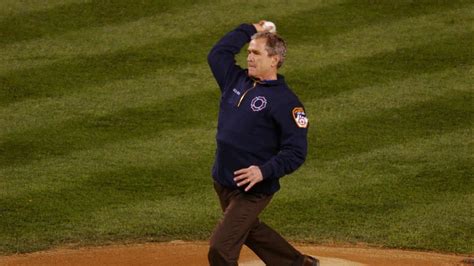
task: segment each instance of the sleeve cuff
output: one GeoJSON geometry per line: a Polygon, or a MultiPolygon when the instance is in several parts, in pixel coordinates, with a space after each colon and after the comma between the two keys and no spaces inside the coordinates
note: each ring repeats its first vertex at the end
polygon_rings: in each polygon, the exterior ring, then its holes
{"type": "Polygon", "coordinates": [[[252,25],[254,24],[241,24],[238,28],[245,32],[248,36],[249,40],[257,31],[256,28],[252,25]]]}
{"type": "Polygon", "coordinates": [[[262,173],[263,179],[270,179],[273,174],[273,170],[272,165],[268,162],[261,166],[259,166],[259,167],[262,173]]]}

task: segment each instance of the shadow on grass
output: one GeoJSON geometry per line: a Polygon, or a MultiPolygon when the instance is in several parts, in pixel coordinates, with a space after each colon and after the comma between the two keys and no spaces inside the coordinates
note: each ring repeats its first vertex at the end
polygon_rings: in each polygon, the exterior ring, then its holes
{"type": "Polygon", "coordinates": [[[128,108],[112,114],[101,116],[88,116],[78,120],[72,120],[50,128],[38,128],[25,132],[12,134],[4,138],[0,145],[0,167],[27,164],[33,161],[56,156],[63,156],[79,150],[85,150],[99,147],[122,140],[152,135],[164,130],[175,129],[183,130],[195,127],[199,127],[217,119],[218,91],[214,91],[202,91],[194,94],[183,96],[151,106],[145,106],[137,108],[128,108]],[[209,102],[215,103],[215,110],[209,108],[209,102]]]}
{"type": "Polygon", "coordinates": [[[173,13],[181,11],[185,7],[194,5],[194,1],[176,0],[167,0],[163,1],[145,0],[136,1],[130,0],[100,0],[98,1],[88,1],[80,3],[73,3],[56,7],[51,9],[20,14],[3,19],[0,23],[0,46],[21,41],[30,40],[45,37],[49,37],[84,28],[99,27],[114,24],[124,23],[137,20],[144,17],[156,16],[162,13],[173,13]]]}

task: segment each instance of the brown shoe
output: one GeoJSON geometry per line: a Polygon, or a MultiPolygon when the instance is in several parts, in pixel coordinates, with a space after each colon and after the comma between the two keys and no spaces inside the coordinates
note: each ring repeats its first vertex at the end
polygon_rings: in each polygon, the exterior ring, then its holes
{"type": "Polygon", "coordinates": [[[318,266],[320,265],[319,260],[313,257],[306,255],[305,254],[303,262],[303,266],[318,266]]]}

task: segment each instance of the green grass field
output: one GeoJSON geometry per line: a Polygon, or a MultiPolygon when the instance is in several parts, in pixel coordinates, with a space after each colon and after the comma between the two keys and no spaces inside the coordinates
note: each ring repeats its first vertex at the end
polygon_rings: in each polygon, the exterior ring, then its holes
{"type": "MultiPolygon", "coordinates": [[[[221,36],[241,23],[266,19],[274,21],[289,47],[288,58],[281,72],[306,106],[311,125],[309,154],[305,165],[292,175],[282,178],[282,188],[261,218],[292,241],[315,243],[365,243],[369,245],[468,254],[474,254],[473,108],[473,2],[466,0],[407,0],[257,1],[180,1],[126,0],[92,1],[70,0],[27,1],[3,0],[0,6],[0,254],[41,250],[63,245],[95,245],[180,239],[189,240],[207,240],[221,214],[210,176],[214,153],[219,91],[206,62],[207,52],[221,36]]],[[[237,60],[245,65],[243,53],[237,60]]]]}

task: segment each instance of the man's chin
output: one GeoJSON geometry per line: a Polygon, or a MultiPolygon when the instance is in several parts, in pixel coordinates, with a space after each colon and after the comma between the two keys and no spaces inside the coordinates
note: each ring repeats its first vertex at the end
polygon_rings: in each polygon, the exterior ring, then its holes
{"type": "Polygon", "coordinates": [[[256,78],[254,77],[256,77],[254,71],[253,71],[249,69],[248,72],[248,76],[256,78]]]}

